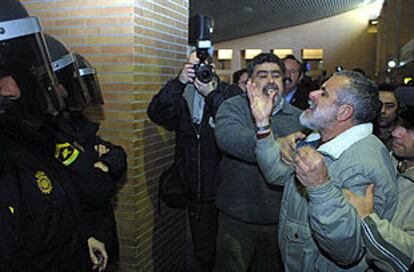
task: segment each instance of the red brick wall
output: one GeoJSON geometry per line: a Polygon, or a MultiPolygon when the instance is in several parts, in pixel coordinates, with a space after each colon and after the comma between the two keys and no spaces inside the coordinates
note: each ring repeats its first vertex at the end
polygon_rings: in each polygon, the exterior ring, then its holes
{"type": "Polygon", "coordinates": [[[174,135],[152,124],[147,118],[146,109],[151,98],[167,80],[177,74],[186,57],[189,0],[134,0],[56,0],[38,1],[24,0],[23,2],[30,14],[40,17],[44,31],[56,37],[71,49],[84,55],[97,69],[105,100],[105,117],[99,133],[107,140],[123,145],[128,154],[128,174],[114,201],[121,249],[121,259],[118,271],[166,271],[183,263],[184,257],[185,213],[163,207],[158,213],[157,184],[159,175],[172,162],[174,143],[174,135]]]}

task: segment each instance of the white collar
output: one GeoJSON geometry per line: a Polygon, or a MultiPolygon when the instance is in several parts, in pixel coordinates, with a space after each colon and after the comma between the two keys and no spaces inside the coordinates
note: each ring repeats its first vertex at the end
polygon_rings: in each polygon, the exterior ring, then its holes
{"type": "Polygon", "coordinates": [[[284,101],[285,101],[284,97],[279,97],[282,99],[280,99],[278,104],[274,106],[273,113],[272,111],[272,116],[276,115],[277,113],[283,109],[284,101]]]}
{"type": "Polygon", "coordinates": [[[318,151],[331,157],[335,160],[339,158],[344,151],[345,151],[352,145],[363,138],[367,137],[373,133],[373,127],[372,123],[363,123],[365,124],[360,124],[352,127],[343,132],[337,136],[335,138],[320,146],[319,145],[318,151]]]}

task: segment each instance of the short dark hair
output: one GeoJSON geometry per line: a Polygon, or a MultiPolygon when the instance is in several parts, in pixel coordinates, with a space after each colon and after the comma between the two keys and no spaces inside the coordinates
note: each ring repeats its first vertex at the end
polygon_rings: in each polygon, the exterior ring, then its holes
{"type": "Polygon", "coordinates": [[[414,107],[407,107],[403,105],[399,111],[398,114],[398,116],[401,126],[405,128],[410,130],[414,130],[414,107]]]}
{"type": "Polygon", "coordinates": [[[399,86],[401,87],[396,88],[395,93],[397,99],[399,103],[399,110],[398,114],[399,120],[402,126],[408,129],[413,130],[414,130],[414,87],[403,86],[399,86]]]}
{"type": "Polygon", "coordinates": [[[347,104],[352,106],[354,111],[353,118],[353,124],[359,124],[369,122],[373,120],[376,116],[381,104],[380,105],[379,94],[377,86],[374,82],[365,76],[358,72],[350,71],[342,71],[334,74],[334,76],[340,76],[345,77],[349,79],[349,83],[341,87],[341,90],[337,94],[336,100],[339,105],[347,104]]]}
{"type": "Polygon", "coordinates": [[[240,80],[241,76],[245,73],[247,73],[247,69],[243,69],[239,70],[233,73],[232,77],[233,81],[232,81],[234,85],[237,85],[239,80],[240,80]]]}
{"type": "Polygon", "coordinates": [[[253,58],[249,64],[247,69],[249,77],[251,77],[256,66],[265,63],[274,63],[276,64],[280,67],[281,71],[283,77],[285,73],[285,67],[283,62],[280,58],[273,54],[269,53],[261,53],[253,58]]]}
{"type": "Polygon", "coordinates": [[[380,83],[378,86],[378,90],[381,91],[391,92],[394,93],[397,86],[393,84],[387,83],[380,83]]]}

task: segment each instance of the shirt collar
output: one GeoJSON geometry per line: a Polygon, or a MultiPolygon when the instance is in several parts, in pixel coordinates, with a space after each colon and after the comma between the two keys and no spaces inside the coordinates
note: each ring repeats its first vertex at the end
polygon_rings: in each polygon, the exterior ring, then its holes
{"type": "Polygon", "coordinates": [[[295,95],[296,91],[297,91],[297,87],[294,88],[294,89],[289,92],[284,96],[285,100],[289,103],[291,103],[292,100],[294,95],[295,95]]]}
{"type": "Polygon", "coordinates": [[[274,109],[272,113],[272,116],[276,115],[278,112],[284,109],[284,104],[285,104],[284,102],[285,100],[282,96],[281,99],[280,99],[278,104],[274,106],[274,109]]]}
{"type": "Polygon", "coordinates": [[[354,126],[338,135],[333,139],[322,145],[318,148],[318,151],[331,157],[336,160],[341,156],[341,154],[358,141],[372,134],[373,130],[373,126],[372,123],[365,123],[354,126]]]}

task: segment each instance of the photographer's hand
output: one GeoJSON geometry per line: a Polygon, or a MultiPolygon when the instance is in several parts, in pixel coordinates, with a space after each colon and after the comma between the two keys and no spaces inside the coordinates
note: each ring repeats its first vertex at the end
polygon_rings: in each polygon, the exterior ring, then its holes
{"type": "Polygon", "coordinates": [[[199,80],[196,78],[194,82],[194,84],[199,92],[205,97],[214,90],[213,83],[213,81],[211,81],[208,83],[204,83],[199,80]]]}
{"type": "Polygon", "coordinates": [[[179,76],[179,81],[184,84],[193,83],[195,78],[195,74],[194,65],[190,63],[186,63],[188,64],[185,64],[179,76]]]}

